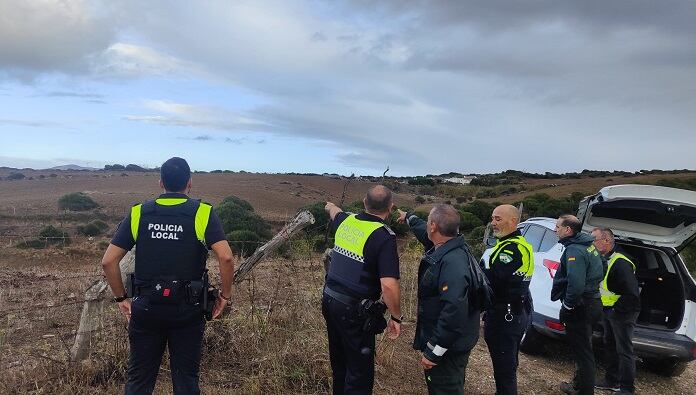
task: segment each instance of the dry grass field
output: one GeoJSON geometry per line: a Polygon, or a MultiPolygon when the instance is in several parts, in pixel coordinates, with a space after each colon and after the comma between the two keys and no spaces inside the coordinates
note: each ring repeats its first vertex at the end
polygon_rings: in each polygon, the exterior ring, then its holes
{"type": "MultiPolygon", "coordinates": [[[[122,392],[128,351],[125,323],[111,303],[105,311],[102,328],[97,334],[89,362],[75,364],[67,362],[82,307],[84,291],[101,276],[100,260],[109,236],[89,238],[75,235],[75,227],[96,215],[68,215],[58,210],[56,202],[60,196],[73,192],[85,192],[101,205],[101,216],[110,226],[109,235],[132,204],[159,194],[157,173],[148,173],[62,172],[51,178],[49,172],[22,171],[34,180],[0,181],[0,373],[0,393],[65,394],[116,394],[122,392]],[[19,249],[14,246],[24,238],[33,238],[41,227],[50,224],[63,227],[73,236],[71,245],[38,249],[19,249]]],[[[206,330],[201,374],[202,392],[209,394],[325,394],[330,392],[330,372],[320,301],[324,275],[320,257],[305,239],[292,239],[287,253],[259,263],[249,278],[236,287],[232,309],[223,318],[209,323],[206,330]]],[[[300,207],[319,201],[340,200],[345,181],[324,177],[233,173],[229,174],[194,174],[192,196],[216,204],[229,195],[236,195],[252,203],[257,212],[276,226],[293,216],[300,207]]],[[[399,241],[402,270],[403,311],[407,318],[402,336],[395,341],[378,338],[375,394],[424,394],[425,388],[418,355],[410,347],[415,327],[416,269],[421,250],[409,237],[399,241]]],[[[571,376],[574,367],[566,344],[549,340],[547,353],[536,356],[521,355],[519,380],[520,392],[526,394],[557,394],[557,384],[571,376]]],[[[681,376],[670,379],[657,376],[639,367],[637,389],[642,394],[691,394],[696,383],[696,366],[692,363],[681,376]]],[[[648,182],[673,176],[630,177],[630,179],[532,180],[528,185],[539,185],[531,193],[544,192],[559,196],[575,191],[591,194],[603,185],[627,182],[648,182]]],[[[491,364],[482,338],[472,354],[467,372],[467,394],[494,394],[491,364]]],[[[168,364],[165,356],[156,390],[158,394],[172,393],[168,364]]],[[[348,186],[346,202],[358,200],[370,184],[356,181],[348,186]]],[[[407,191],[396,195],[396,203],[416,207],[413,193],[407,191]]],[[[512,195],[492,200],[515,201],[521,197],[512,195]]],[[[217,262],[210,260],[211,272],[217,273],[217,262]]]]}

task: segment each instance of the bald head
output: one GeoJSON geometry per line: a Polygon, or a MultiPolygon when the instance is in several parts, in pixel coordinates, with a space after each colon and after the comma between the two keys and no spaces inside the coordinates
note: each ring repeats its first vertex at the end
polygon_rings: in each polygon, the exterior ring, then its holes
{"type": "Polygon", "coordinates": [[[390,213],[393,205],[392,202],[392,193],[390,189],[382,185],[377,185],[370,188],[367,193],[364,202],[365,208],[367,212],[378,215],[382,215],[390,213]]]}
{"type": "Polygon", "coordinates": [[[519,210],[515,207],[508,204],[497,206],[493,211],[491,218],[491,225],[495,236],[499,238],[506,236],[512,233],[516,230],[520,220],[519,210]]]}

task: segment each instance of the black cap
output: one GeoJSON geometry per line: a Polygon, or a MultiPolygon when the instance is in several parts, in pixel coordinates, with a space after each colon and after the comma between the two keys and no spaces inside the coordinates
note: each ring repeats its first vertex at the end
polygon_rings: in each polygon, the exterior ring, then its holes
{"type": "Polygon", "coordinates": [[[191,176],[190,168],[187,162],[183,158],[177,157],[172,157],[163,163],[161,167],[161,180],[166,191],[173,192],[179,192],[184,191],[191,176]]]}

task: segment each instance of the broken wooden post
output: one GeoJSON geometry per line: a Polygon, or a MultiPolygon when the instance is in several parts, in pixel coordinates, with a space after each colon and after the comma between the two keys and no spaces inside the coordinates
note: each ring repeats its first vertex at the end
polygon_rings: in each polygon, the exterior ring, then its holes
{"type": "MultiPolygon", "coordinates": [[[[81,315],[80,321],[73,346],[71,350],[71,361],[76,362],[81,361],[88,357],[90,353],[94,333],[100,329],[101,321],[105,298],[104,293],[109,287],[105,278],[94,283],[85,293],[85,301],[81,315]]],[[[126,254],[119,264],[122,279],[124,283],[124,287],[128,288],[126,285],[130,274],[134,271],[135,260],[134,249],[126,254]]]]}
{"type": "Polygon", "coordinates": [[[307,226],[316,222],[313,216],[309,211],[304,210],[298,213],[289,223],[284,226],[278,234],[265,244],[260,247],[238,267],[234,274],[235,279],[234,282],[237,283],[241,282],[257,263],[279,247],[292,236],[303,229],[307,226]]]}

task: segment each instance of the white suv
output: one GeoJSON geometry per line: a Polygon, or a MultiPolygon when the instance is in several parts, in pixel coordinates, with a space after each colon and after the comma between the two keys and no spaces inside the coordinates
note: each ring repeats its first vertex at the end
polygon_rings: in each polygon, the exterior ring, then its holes
{"type": "MultiPolygon", "coordinates": [[[[696,192],[664,187],[637,185],[619,185],[602,188],[596,195],[587,197],[580,203],[578,216],[583,222],[583,231],[588,232],[599,226],[610,228],[615,233],[617,245],[632,258],[637,267],[636,273],[641,289],[641,309],[634,336],[635,352],[649,368],[662,375],[671,376],[682,374],[689,361],[696,359],[696,285],[679,254],[680,250],[696,237],[696,192]]],[[[550,301],[552,284],[564,247],[559,243],[555,231],[555,218],[531,218],[519,224],[519,228],[527,241],[533,246],[535,269],[530,285],[534,308],[530,325],[522,339],[521,350],[527,353],[539,352],[543,348],[544,336],[563,337],[565,329],[558,319],[560,301],[550,301]]],[[[490,254],[490,247],[481,258],[486,260],[490,254]]],[[[596,329],[596,337],[601,335],[601,326],[596,329]]],[[[487,239],[487,244],[491,247],[495,239],[487,239]]]]}

